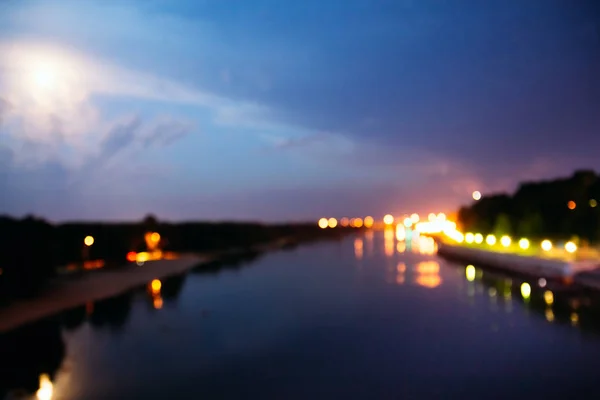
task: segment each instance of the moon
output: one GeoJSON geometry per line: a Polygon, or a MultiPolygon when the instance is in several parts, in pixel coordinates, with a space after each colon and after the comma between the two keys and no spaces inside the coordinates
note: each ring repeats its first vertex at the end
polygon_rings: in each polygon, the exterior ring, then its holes
{"type": "Polygon", "coordinates": [[[33,79],[37,87],[43,89],[50,89],[55,86],[57,77],[55,69],[51,66],[47,64],[39,64],[33,71],[33,79]]]}

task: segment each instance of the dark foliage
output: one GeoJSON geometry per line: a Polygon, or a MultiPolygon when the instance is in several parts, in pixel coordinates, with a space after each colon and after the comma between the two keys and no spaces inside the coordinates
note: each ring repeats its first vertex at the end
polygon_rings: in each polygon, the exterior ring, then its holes
{"type": "Polygon", "coordinates": [[[154,216],[150,215],[138,223],[71,223],[55,225],[34,217],[28,217],[20,220],[8,217],[0,217],[0,302],[10,298],[35,295],[55,273],[57,267],[89,259],[102,259],[109,265],[123,265],[126,261],[126,256],[129,251],[146,251],[145,232],[158,232],[161,237],[161,246],[165,251],[207,253],[249,247],[282,239],[290,239],[294,241],[304,241],[325,236],[337,237],[351,228],[319,229],[315,223],[299,224],[282,224],[268,225],[257,223],[229,223],[193,222],[177,223],[161,222],[154,216]],[[94,244],[89,248],[84,245],[83,240],[88,235],[94,236],[94,244]]]}
{"type": "Polygon", "coordinates": [[[600,206],[596,205],[600,200],[600,177],[594,171],[576,171],[572,177],[547,181],[522,183],[512,196],[504,194],[487,196],[467,207],[462,207],[459,212],[459,222],[464,231],[487,233],[500,233],[537,238],[548,237],[552,239],[565,240],[575,236],[581,239],[596,243],[600,241],[600,206]],[[575,203],[574,210],[568,207],[570,201],[575,203]]]}

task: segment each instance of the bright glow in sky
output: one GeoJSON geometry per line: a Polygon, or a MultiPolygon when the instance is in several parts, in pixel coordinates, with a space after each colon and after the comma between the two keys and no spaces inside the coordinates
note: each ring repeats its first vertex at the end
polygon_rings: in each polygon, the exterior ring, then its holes
{"type": "Polygon", "coordinates": [[[502,0],[479,2],[397,1],[376,6],[366,0],[281,2],[277,0],[176,1],[32,0],[0,3],[0,214],[22,215],[32,213],[54,219],[141,219],[148,211],[166,219],[317,219],[322,216],[365,215],[383,216],[388,213],[447,211],[472,200],[472,192],[512,189],[518,181],[570,174],[575,167],[600,168],[596,149],[600,147],[598,111],[600,56],[599,5],[595,1],[565,2],[502,0]]]}

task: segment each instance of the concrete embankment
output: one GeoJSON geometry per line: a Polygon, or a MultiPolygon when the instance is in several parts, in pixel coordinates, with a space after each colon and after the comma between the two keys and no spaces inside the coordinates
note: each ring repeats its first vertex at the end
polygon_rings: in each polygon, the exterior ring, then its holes
{"type": "Polygon", "coordinates": [[[0,309],[0,332],[4,332],[36,320],[53,315],[65,310],[91,302],[101,300],[115,296],[156,279],[161,279],[173,275],[180,274],[203,262],[209,262],[211,258],[192,255],[184,255],[177,259],[150,261],[141,266],[131,264],[115,270],[101,270],[78,277],[72,280],[58,280],[54,282],[42,293],[34,298],[15,302],[6,307],[0,309]]]}
{"type": "Polygon", "coordinates": [[[456,261],[477,265],[536,278],[544,278],[548,280],[555,280],[565,282],[576,280],[577,275],[598,269],[600,266],[600,261],[596,260],[582,261],[567,261],[555,259],[550,259],[506,253],[495,252],[438,242],[438,254],[442,257],[456,261]]]}

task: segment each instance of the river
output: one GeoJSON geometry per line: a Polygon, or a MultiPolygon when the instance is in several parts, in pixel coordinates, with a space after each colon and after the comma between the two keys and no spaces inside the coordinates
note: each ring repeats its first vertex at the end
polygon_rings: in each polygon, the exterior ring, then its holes
{"type": "Polygon", "coordinates": [[[48,390],[40,392],[39,399],[124,399],[271,398],[275,399],[344,398],[386,399],[401,398],[555,398],[562,395],[572,398],[597,398],[600,392],[597,385],[600,368],[600,340],[597,308],[587,299],[570,299],[562,303],[539,290],[524,298],[517,280],[438,259],[431,243],[425,241],[411,247],[396,241],[392,233],[372,232],[338,241],[321,242],[263,255],[232,265],[214,265],[156,283],[115,298],[78,308],[0,336],[0,396],[20,387],[35,395],[41,374],[49,374],[48,390]]]}

